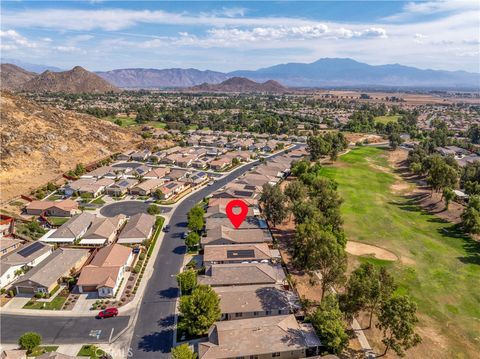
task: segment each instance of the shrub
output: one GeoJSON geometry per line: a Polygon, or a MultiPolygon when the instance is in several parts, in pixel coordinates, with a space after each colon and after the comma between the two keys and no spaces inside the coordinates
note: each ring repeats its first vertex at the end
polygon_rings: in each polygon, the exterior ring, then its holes
{"type": "Polygon", "coordinates": [[[139,259],[142,260],[146,259],[145,258],[145,254],[143,253],[142,253],[139,255],[139,259]]]}
{"type": "Polygon", "coordinates": [[[33,349],[37,347],[41,344],[42,338],[39,333],[33,332],[26,332],[19,338],[18,343],[21,349],[27,350],[29,354],[33,349]]]}

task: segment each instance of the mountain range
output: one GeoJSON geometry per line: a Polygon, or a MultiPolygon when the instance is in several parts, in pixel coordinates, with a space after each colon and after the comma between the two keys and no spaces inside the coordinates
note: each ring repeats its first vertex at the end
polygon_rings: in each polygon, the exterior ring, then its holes
{"type": "Polygon", "coordinates": [[[41,92],[93,93],[117,92],[121,90],[114,86],[94,73],[90,72],[79,66],[77,66],[68,71],[54,72],[47,70],[39,74],[27,71],[13,64],[0,64],[0,78],[2,88],[12,91],[41,92]]]}
{"type": "Polygon", "coordinates": [[[243,77],[232,77],[218,84],[210,84],[206,83],[185,89],[184,91],[199,92],[218,92],[223,93],[227,92],[242,93],[283,93],[288,91],[288,89],[277,82],[272,80],[269,80],[263,83],[259,83],[243,77]]]}
{"type": "MultiPolygon", "coordinates": [[[[478,90],[480,86],[480,74],[460,71],[426,70],[396,64],[386,65],[370,65],[346,58],[324,58],[312,63],[287,63],[259,69],[254,71],[248,70],[242,70],[226,73],[207,70],[203,71],[195,69],[147,69],[141,68],[119,69],[94,73],[87,71],[80,67],[75,67],[72,71],[58,72],[47,71],[29,80],[32,86],[25,84],[25,89],[32,91],[61,91],[64,87],[66,92],[79,91],[96,92],[115,91],[119,88],[131,89],[168,88],[186,88],[192,90],[201,85],[197,90],[202,91],[226,91],[231,86],[227,83],[222,87],[225,89],[205,86],[219,84],[233,77],[241,77],[263,83],[273,80],[277,82],[274,87],[282,86],[297,88],[352,88],[431,89],[478,90]],[[79,83],[88,78],[88,82],[94,82],[93,87],[88,83],[79,83]],[[42,84],[43,89],[35,87],[42,84]],[[64,77],[55,74],[67,74],[64,77]],[[61,85],[65,80],[68,85],[61,85]]],[[[29,76],[28,71],[22,70],[24,72],[10,77],[18,80],[29,76]]],[[[235,92],[244,85],[237,82],[235,92]]],[[[2,64],[2,80],[5,76],[3,74],[5,64],[2,64]]]]}

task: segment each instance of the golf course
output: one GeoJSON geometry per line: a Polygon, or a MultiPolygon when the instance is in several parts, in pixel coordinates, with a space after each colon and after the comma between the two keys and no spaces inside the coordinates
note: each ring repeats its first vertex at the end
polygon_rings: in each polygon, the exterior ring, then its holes
{"type": "Polygon", "coordinates": [[[373,258],[367,255],[357,259],[388,266],[399,286],[397,292],[410,295],[418,304],[419,328],[419,335],[425,334],[436,339],[428,339],[408,353],[412,357],[421,357],[415,355],[426,355],[430,358],[473,358],[480,350],[480,243],[461,233],[454,225],[424,211],[408,196],[412,186],[395,173],[388,160],[389,150],[366,146],[355,148],[339,158],[337,163],[323,167],[323,174],[337,182],[339,191],[344,200],[342,207],[344,226],[348,240],[377,246],[395,254],[398,260],[389,261],[373,258]]]}

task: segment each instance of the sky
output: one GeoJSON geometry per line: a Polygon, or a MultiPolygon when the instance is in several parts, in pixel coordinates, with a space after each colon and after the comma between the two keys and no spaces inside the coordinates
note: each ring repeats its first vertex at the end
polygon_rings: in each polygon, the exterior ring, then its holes
{"type": "Polygon", "coordinates": [[[98,71],[122,68],[194,68],[220,71],[251,70],[289,62],[312,62],[325,57],[350,58],[373,65],[397,63],[420,68],[480,72],[480,0],[418,1],[149,1],[1,1],[0,49],[2,57],[67,69],[79,65],[93,71],[98,71]]]}

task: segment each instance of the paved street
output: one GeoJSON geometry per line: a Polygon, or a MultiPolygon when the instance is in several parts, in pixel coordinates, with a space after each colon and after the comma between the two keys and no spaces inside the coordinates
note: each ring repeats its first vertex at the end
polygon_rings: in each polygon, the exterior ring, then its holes
{"type": "Polygon", "coordinates": [[[178,294],[178,289],[175,277],[179,272],[183,263],[186,248],[180,234],[186,230],[187,218],[187,213],[193,205],[250,169],[258,163],[254,162],[236,170],[212,185],[198,191],[179,204],[172,214],[170,219],[171,231],[165,235],[154,265],[154,271],[145,290],[134,331],[131,347],[135,359],[168,357],[173,343],[175,310],[176,301],[178,294]]]}
{"type": "Polygon", "coordinates": [[[53,344],[96,343],[107,342],[112,334],[112,338],[128,325],[129,316],[122,316],[102,320],[94,318],[94,312],[91,317],[41,317],[3,314],[1,317],[1,324],[2,328],[0,337],[3,344],[12,344],[17,343],[20,336],[27,331],[33,331],[41,334],[44,343],[53,344]]]}

